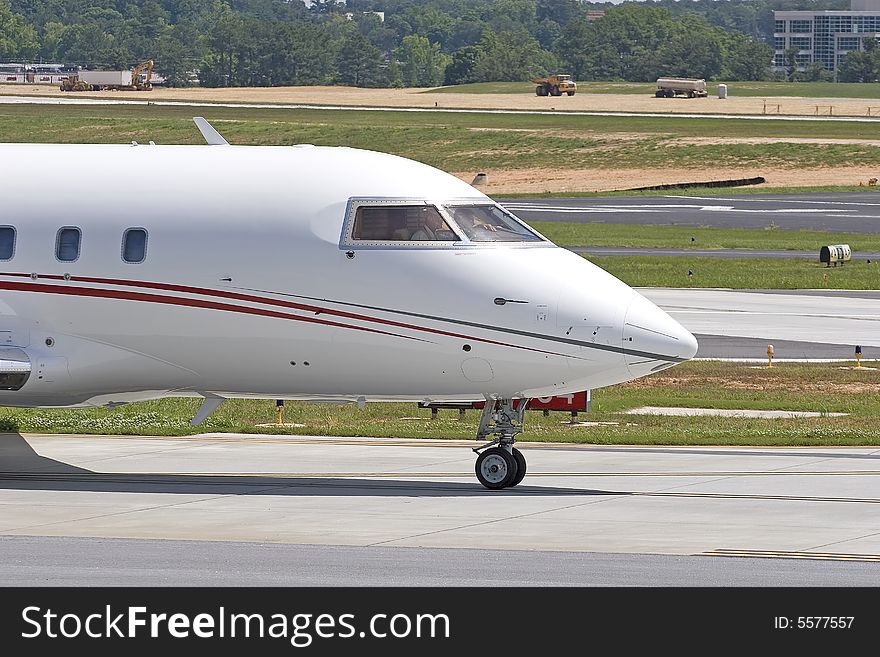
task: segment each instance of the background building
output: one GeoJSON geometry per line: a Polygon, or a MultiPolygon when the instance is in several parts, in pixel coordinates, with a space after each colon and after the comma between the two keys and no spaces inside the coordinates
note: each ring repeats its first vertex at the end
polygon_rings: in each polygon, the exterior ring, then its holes
{"type": "Polygon", "coordinates": [[[849,52],[863,49],[863,39],[868,37],[877,39],[880,34],[880,0],[851,0],[851,11],[775,11],[774,48],[775,52],[773,67],[775,71],[785,71],[788,65],[785,50],[792,48],[797,50],[796,61],[800,70],[815,62],[821,62],[827,70],[836,72],[841,58],[849,52]]]}

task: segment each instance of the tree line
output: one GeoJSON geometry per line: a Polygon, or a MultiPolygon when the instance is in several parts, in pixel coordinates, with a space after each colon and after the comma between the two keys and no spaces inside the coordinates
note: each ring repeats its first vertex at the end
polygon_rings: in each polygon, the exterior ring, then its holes
{"type": "Polygon", "coordinates": [[[548,72],[567,72],[582,80],[650,81],[668,75],[736,80],[764,79],[769,76],[774,9],[799,8],[835,9],[848,7],[848,0],[659,0],[618,5],[567,0],[347,0],[314,0],[309,7],[299,0],[0,0],[0,61],[25,60],[125,68],[150,58],[172,86],[197,82],[207,86],[249,86],[341,84],[370,87],[393,86],[431,86],[488,81],[522,81],[548,72]]]}

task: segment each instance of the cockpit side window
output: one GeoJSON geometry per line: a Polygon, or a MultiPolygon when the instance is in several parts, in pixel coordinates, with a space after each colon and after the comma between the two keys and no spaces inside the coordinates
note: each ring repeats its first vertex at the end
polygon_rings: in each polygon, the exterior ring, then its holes
{"type": "Polygon", "coordinates": [[[413,205],[394,204],[385,206],[381,205],[369,205],[361,206],[356,209],[351,236],[352,241],[385,242],[450,242],[460,240],[434,206],[425,204],[413,205]]]}
{"type": "Polygon", "coordinates": [[[496,205],[474,205],[456,204],[444,206],[444,208],[468,239],[474,242],[542,242],[542,238],[512,216],[496,205]]]}

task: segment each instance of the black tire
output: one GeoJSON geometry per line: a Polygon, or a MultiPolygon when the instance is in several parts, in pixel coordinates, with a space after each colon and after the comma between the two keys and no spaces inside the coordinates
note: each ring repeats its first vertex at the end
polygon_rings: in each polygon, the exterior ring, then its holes
{"type": "Polygon", "coordinates": [[[576,93],[573,91],[568,91],[570,92],[566,92],[568,96],[572,96],[576,93]]]}
{"type": "Polygon", "coordinates": [[[515,477],[509,485],[509,487],[514,487],[520,483],[526,475],[527,467],[526,461],[521,451],[516,448],[512,448],[512,453],[517,465],[517,472],[515,477]]]}
{"type": "Polygon", "coordinates": [[[556,87],[551,87],[550,90],[550,95],[555,97],[557,96],[561,96],[562,92],[556,87]]]}
{"type": "Polygon", "coordinates": [[[665,90],[659,89],[655,92],[655,97],[660,98],[662,98],[666,96],[665,90]]]}
{"type": "Polygon", "coordinates": [[[494,447],[481,452],[475,464],[475,472],[478,479],[483,486],[492,490],[502,489],[510,485],[517,475],[517,461],[506,449],[494,447]]]}

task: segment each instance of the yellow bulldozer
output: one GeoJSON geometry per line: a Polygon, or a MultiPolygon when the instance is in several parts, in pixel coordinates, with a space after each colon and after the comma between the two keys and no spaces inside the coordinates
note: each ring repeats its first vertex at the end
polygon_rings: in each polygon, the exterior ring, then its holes
{"type": "Polygon", "coordinates": [[[92,91],[92,85],[80,79],[78,74],[72,73],[67,76],[69,77],[62,79],[60,86],[60,91],[92,91]]]}
{"type": "Polygon", "coordinates": [[[551,75],[534,79],[533,81],[536,85],[536,95],[541,96],[560,96],[564,93],[571,97],[575,94],[577,87],[576,83],[572,80],[570,75],[560,75],[551,75]]]}

